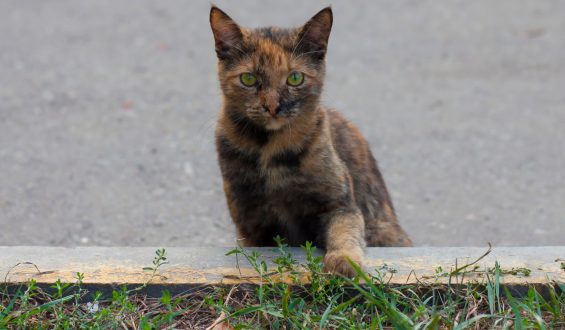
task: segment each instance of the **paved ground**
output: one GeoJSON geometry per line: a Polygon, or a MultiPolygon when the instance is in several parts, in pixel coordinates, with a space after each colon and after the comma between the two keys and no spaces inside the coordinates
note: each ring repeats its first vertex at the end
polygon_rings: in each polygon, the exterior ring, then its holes
{"type": "MultiPolygon", "coordinates": [[[[230,245],[234,239],[233,229],[227,212],[213,146],[213,124],[220,102],[212,40],[208,24],[209,1],[28,0],[24,1],[0,1],[0,245],[146,245],[197,246],[230,245]]],[[[330,43],[325,103],[338,108],[361,127],[376,152],[402,222],[418,245],[485,245],[488,240],[498,245],[565,245],[565,2],[557,1],[405,1],[334,2],[335,24],[330,43]]],[[[312,1],[258,1],[216,2],[243,25],[300,25],[325,4],[312,1]]]]}

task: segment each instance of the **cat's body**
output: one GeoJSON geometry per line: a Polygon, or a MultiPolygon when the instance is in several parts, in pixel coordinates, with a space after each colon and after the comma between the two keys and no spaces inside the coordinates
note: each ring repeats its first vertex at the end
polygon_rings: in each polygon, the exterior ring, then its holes
{"type": "Polygon", "coordinates": [[[346,258],[362,264],[364,246],[410,246],[411,242],[398,223],[386,187],[367,143],[357,129],[336,112],[325,109],[319,103],[325,71],[324,57],[332,21],[332,11],[327,7],[311,19],[303,28],[295,29],[266,28],[255,30],[242,29],[222,11],[213,6],[210,17],[219,61],[219,74],[224,100],[216,131],[216,144],[228,205],[242,244],[248,246],[269,246],[274,244],[273,237],[280,235],[289,245],[298,246],[309,240],[326,250],[325,264],[328,270],[349,275],[353,273],[346,258]]]}

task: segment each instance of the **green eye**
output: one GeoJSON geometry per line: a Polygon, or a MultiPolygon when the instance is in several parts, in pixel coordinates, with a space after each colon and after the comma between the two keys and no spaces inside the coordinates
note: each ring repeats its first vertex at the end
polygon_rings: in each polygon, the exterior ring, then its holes
{"type": "Polygon", "coordinates": [[[254,74],[250,73],[251,72],[247,72],[240,75],[240,80],[243,85],[250,87],[255,85],[257,81],[257,79],[254,74]]]}
{"type": "Polygon", "coordinates": [[[302,73],[298,72],[291,72],[287,79],[287,84],[291,86],[298,86],[302,84],[304,80],[304,77],[302,73]]]}

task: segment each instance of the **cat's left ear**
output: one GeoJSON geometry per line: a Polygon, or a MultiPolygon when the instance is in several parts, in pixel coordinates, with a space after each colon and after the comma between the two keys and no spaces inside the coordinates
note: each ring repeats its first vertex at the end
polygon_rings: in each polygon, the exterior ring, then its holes
{"type": "Polygon", "coordinates": [[[210,22],[215,41],[215,48],[218,58],[221,60],[228,58],[233,50],[238,48],[244,38],[240,28],[235,21],[224,12],[213,5],[210,12],[210,22]]]}
{"type": "Polygon", "coordinates": [[[333,20],[333,15],[331,7],[326,7],[311,18],[302,28],[297,39],[298,44],[297,47],[304,53],[310,53],[314,58],[323,59],[326,53],[328,41],[332,26],[333,20]]]}

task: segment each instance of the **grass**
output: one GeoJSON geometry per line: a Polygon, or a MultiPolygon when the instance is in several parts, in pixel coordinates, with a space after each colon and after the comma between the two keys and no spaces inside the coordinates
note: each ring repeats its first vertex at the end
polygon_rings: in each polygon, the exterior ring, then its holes
{"type": "MultiPolygon", "coordinates": [[[[56,282],[49,288],[40,288],[33,280],[21,286],[9,288],[5,286],[0,290],[0,329],[213,329],[308,329],[556,329],[565,328],[565,285],[556,283],[542,288],[531,286],[522,297],[513,296],[511,292],[500,284],[501,278],[509,273],[527,276],[529,269],[504,270],[498,263],[484,271],[486,283],[457,283],[454,279],[480,271],[475,263],[456,268],[452,272],[437,268],[435,276],[449,278],[448,284],[430,284],[395,286],[387,284],[387,279],[396,272],[385,264],[373,274],[366,273],[354,264],[357,276],[351,279],[328,274],[323,271],[322,257],[315,253],[315,248],[308,243],[303,247],[307,258],[301,264],[289,253],[287,247],[277,238],[277,257],[272,260],[272,266],[256,251],[239,248],[229,251],[239,262],[247,262],[256,272],[261,281],[258,285],[249,285],[214,287],[196,287],[180,295],[174,296],[164,289],[160,298],[149,298],[142,292],[149,282],[133,288],[123,287],[112,292],[111,296],[105,297],[99,292],[90,292],[83,287],[84,274],[77,273],[75,283],[56,282]],[[308,284],[303,281],[306,275],[308,284]]],[[[152,266],[143,269],[153,277],[160,276],[160,268],[168,262],[164,248],[156,251],[152,266]]]]}

